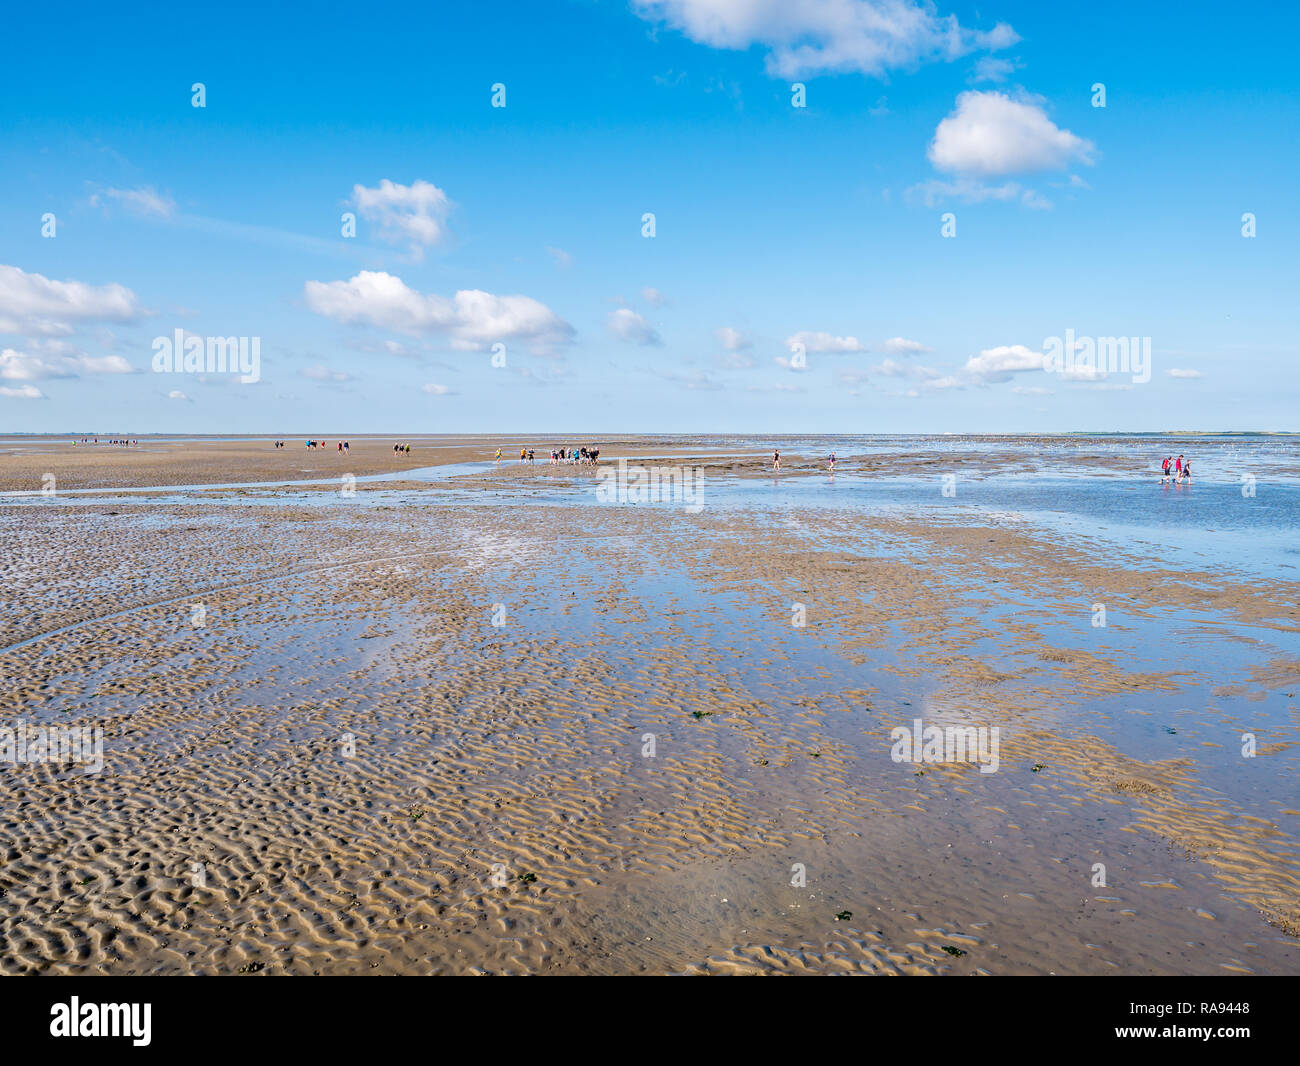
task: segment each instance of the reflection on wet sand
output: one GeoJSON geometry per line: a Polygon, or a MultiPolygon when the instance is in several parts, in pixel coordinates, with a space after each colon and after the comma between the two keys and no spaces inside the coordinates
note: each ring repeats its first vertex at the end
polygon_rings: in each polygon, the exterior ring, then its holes
{"type": "Polygon", "coordinates": [[[293,973],[487,972],[1294,973],[1300,928],[1300,817],[1294,794],[1300,656],[1293,582],[1244,580],[1213,564],[1197,569],[1100,538],[1075,551],[1031,515],[971,507],[934,514],[903,498],[886,507],[783,486],[780,500],[710,491],[703,509],[597,503],[586,482],[494,467],[443,482],[298,501],[290,490],[260,489],[261,506],[239,508],[197,492],[121,505],[0,505],[8,606],[0,621],[7,685],[0,722],[102,727],[103,771],[56,762],[0,766],[6,851],[0,870],[0,964],[6,972],[293,973]],[[944,729],[998,729],[998,771],[969,762],[891,759],[891,731],[920,721],[944,729]]]}

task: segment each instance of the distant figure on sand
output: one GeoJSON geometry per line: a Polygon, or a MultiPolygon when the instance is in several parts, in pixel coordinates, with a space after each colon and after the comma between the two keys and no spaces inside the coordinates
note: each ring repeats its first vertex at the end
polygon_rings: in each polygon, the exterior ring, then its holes
{"type": "Polygon", "coordinates": [[[836,462],[836,456],[834,452],[832,452],[829,457],[829,469],[832,474],[835,468],[836,462]]]}
{"type": "Polygon", "coordinates": [[[772,468],[775,472],[780,469],[780,454],[778,449],[774,453],[772,463],[772,468]]]}

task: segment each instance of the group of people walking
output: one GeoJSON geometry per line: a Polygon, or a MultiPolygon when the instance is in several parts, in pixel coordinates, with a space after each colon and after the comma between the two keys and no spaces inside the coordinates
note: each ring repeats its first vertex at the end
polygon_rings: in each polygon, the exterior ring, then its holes
{"type": "MultiPolygon", "coordinates": [[[[568,448],[550,449],[550,463],[554,465],[562,463],[585,465],[595,465],[598,461],[600,452],[599,448],[577,447],[579,448],[568,448]]],[[[521,447],[519,455],[520,463],[531,464],[535,463],[535,450],[521,447]]],[[[502,448],[497,448],[494,461],[499,464],[502,458],[502,448]]]]}
{"type": "Polygon", "coordinates": [[[1190,461],[1185,461],[1181,454],[1175,458],[1171,456],[1165,458],[1162,463],[1162,476],[1161,483],[1182,483],[1191,481],[1191,470],[1190,461]]]}
{"type": "Polygon", "coordinates": [[[585,447],[580,448],[558,449],[551,449],[551,464],[565,463],[586,465],[596,463],[598,459],[599,449],[589,449],[585,447]]]}

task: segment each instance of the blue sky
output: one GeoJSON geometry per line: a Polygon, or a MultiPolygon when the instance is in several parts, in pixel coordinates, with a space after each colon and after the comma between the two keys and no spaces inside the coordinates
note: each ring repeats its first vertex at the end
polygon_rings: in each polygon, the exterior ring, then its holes
{"type": "Polygon", "coordinates": [[[91,6],[11,13],[11,49],[0,77],[0,425],[9,432],[348,434],[368,432],[964,432],[1199,429],[1297,430],[1297,177],[1300,73],[1291,55],[1300,15],[1264,3],[1138,11],[1117,2],[1049,12],[1040,3],[918,4],[902,0],[610,0],[545,4],[333,6],[177,10],[127,16],[91,6]],[[153,371],[154,342],[174,334],[258,338],[261,378],[153,371]],[[1044,368],[1044,342],[1073,336],[1150,338],[1149,375],[1083,361],[1063,373],[1044,368]],[[356,215],[356,237],[340,236],[345,212],[356,215]],[[204,83],[206,107],[192,107],[192,84],[204,83]],[[1093,84],[1105,84],[1106,107],[1093,107],[1093,84]],[[804,84],[806,107],[792,107],[794,83],[804,84]],[[505,84],[505,107],[491,106],[495,83],[505,84]],[[955,215],[955,237],[942,237],[944,213],[955,215]]]}

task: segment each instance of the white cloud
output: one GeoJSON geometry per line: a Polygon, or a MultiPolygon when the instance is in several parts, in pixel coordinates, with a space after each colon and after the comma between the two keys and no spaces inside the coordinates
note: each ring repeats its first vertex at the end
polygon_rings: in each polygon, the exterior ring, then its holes
{"type": "Polygon", "coordinates": [[[428,394],[441,396],[450,394],[451,390],[448,386],[431,383],[427,383],[422,386],[422,391],[428,394]]]}
{"type": "MultiPolygon", "coordinates": [[[[969,358],[959,374],[966,384],[985,385],[1010,381],[1014,374],[1033,371],[1042,372],[1054,371],[1059,380],[1090,383],[1102,381],[1108,376],[1105,371],[1092,366],[1075,364],[1056,369],[1045,353],[1031,349],[1023,345],[1009,345],[980,350],[980,354],[969,358]]],[[[1014,390],[1033,395],[1039,394],[1028,390],[1014,390]]],[[[936,387],[932,381],[928,387],[936,387]]]]}
{"type": "Polygon", "coordinates": [[[866,347],[855,337],[850,336],[840,337],[821,331],[800,331],[787,338],[785,344],[793,351],[797,345],[802,345],[807,353],[837,353],[865,351],[866,347]]]}
{"type": "Polygon", "coordinates": [[[1049,210],[1053,208],[1053,203],[1045,197],[1031,189],[1026,189],[1024,193],[1021,197],[1021,203],[1026,207],[1032,210],[1049,210]]]}
{"type": "Polygon", "coordinates": [[[0,386],[0,396],[10,398],[39,399],[44,397],[39,389],[30,385],[16,387],[0,386]]]}
{"type": "Polygon", "coordinates": [[[661,307],[667,304],[667,298],[661,291],[653,287],[647,286],[642,289],[642,297],[651,305],[657,307],[661,307]]]}
{"type": "Polygon", "coordinates": [[[409,288],[399,277],[382,272],[362,271],[347,281],[324,282],[308,281],[303,290],[308,307],[316,313],[345,324],[367,324],[398,333],[447,335],[452,348],[464,350],[487,350],[494,342],[524,341],[540,352],[572,339],[574,328],[541,303],[523,295],[498,296],[479,290],[460,290],[450,299],[434,294],[423,294],[409,288]]]}
{"type": "Polygon", "coordinates": [[[745,50],[757,44],[767,48],[766,68],[769,75],[786,78],[823,73],[857,72],[874,76],[929,60],[949,60],[980,50],[996,50],[1020,40],[1010,26],[999,22],[990,32],[973,31],[960,26],[955,16],[941,16],[928,0],[652,0],[633,0],[633,10],[644,19],[663,22],[695,42],[722,49],[745,50]]]}
{"type": "Polygon", "coordinates": [[[1015,182],[1007,182],[1000,184],[987,184],[968,177],[959,177],[951,181],[932,180],[910,187],[906,194],[910,200],[923,202],[926,207],[935,208],[950,200],[971,204],[989,202],[1009,202],[1018,200],[1024,205],[1033,209],[1049,209],[1053,206],[1051,202],[1032,189],[1015,182]]]}
{"type": "Polygon", "coordinates": [[[131,373],[135,370],[123,357],[113,355],[94,357],[78,352],[68,352],[65,345],[35,354],[21,352],[9,348],[0,353],[0,379],[26,381],[53,378],[74,378],[86,374],[108,374],[131,373]]]}
{"type": "Polygon", "coordinates": [[[1048,369],[1047,360],[1043,352],[1036,352],[1022,345],[1010,345],[981,350],[979,355],[970,357],[963,368],[965,373],[985,382],[1005,381],[1010,379],[1011,374],[1024,371],[1048,369]]]}
{"type": "Polygon", "coordinates": [[[651,324],[641,315],[627,308],[620,308],[610,313],[607,320],[608,329],[618,338],[623,341],[640,345],[657,345],[661,343],[661,338],[651,324]]]}
{"type": "Polygon", "coordinates": [[[190,402],[189,397],[184,392],[177,390],[173,390],[168,393],[168,399],[190,402]]]}
{"type": "Polygon", "coordinates": [[[169,194],[160,194],[151,185],[134,189],[125,189],[109,188],[90,197],[90,206],[102,206],[105,196],[123,205],[133,214],[141,216],[154,216],[166,219],[172,218],[176,209],[176,203],[169,194]]]}
{"type": "Polygon", "coordinates": [[[714,335],[723,348],[733,352],[743,350],[752,347],[752,340],[743,332],[730,327],[723,327],[714,331],[714,335]]]}
{"type": "Polygon", "coordinates": [[[19,333],[31,335],[65,335],[74,332],[76,325],[90,321],[131,321],[141,313],[134,294],[122,285],[114,283],[102,286],[94,286],[75,281],[54,281],[36,273],[29,274],[15,266],[0,265],[0,333],[19,333]]]}
{"type": "Polygon", "coordinates": [[[345,372],[333,370],[318,364],[304,368],[301,372],[302,376],[318,381],[343,382],[350,380],[350,375],[345,372]]]}
{"type": "Polygon", "coordinates": [[[790,370],[799,372],[803,372],[808,369],[806,365],[796,365],[793,359],[782,356],[775,356],[773,362],[777,365],[790,370]]]}
{"type": "Polygon", "coordinates": [[[883,342],[882,349],[893,354],[906,355],[931,352],[933,350],[919,342],[899,337],[894,337],[883,342]]]}
{"type": "MultiPolygon", "coordinates": [[[[923,387],[928,390],[943,390],[966,387],[968,381],[958,376],[948,375],[925,382],[923,387]]],[[[910,390],[906,395],[911,396],[920,395],[914,390],[910,390]]]]}
{"type": "Polygon", "coordinates": [[[546,251],[553,259],[557,267],[561,269],[566,269],[572,265],[573,257],[567,252],[561,248],[550,246],[546,246],[546,251]]]}
{"type": "Polygon", "coordinates": [[[997,91],[969,91],[958,95],[955,111],[939,123],[927,156],[937,169],[962,175],[989,176],[1065,168],[1076,161],[1091,165],[1094,147],[1092,143],[1056,126],[1036,103],[1029,100],[1018,100],[997,91]]]}
{"type": "Polygon", "coordinates": [[[353,202],[362,218],[377,225],[381,239],[397,244],[409,242],[412,255],[421,258],[425,248],[444,243],[449,235],[445,222],[452,206],[444,191],[427,181],[417,180],[408,187],[383,178],[378,187],[371,189],[359,184],[353,186],[353,202]]]}
{"type": "Polygon", "coordinates": [[[1022,65],[1017,60],[990,56],[985,56],[978,61],[972,71],[970,81],[974,83],[985,81],[1000,83],[1004,81],[1022,65]]]}
{"type": "Polygon", "coordinates": [[[1202,372],[1192,369],[1171,368],[1167,371],[1167,375],[1173,378],[1180,379],[1197,379],[1203,377],[1202,372]]]}
{"type": "MultiPolygon", "coordinates": [[[[883,362],[871,367],[866,371],[859,372],[863,378],[868,373],[875,374],[886,377],[908,377],[928,379],[937,379],[942,376],[940,372],[932,368],[914,364],[899,362],[887,357],[883,362]]],[[[845,376],[844,381],[850,381],[850,377],[845,376]]]]}

